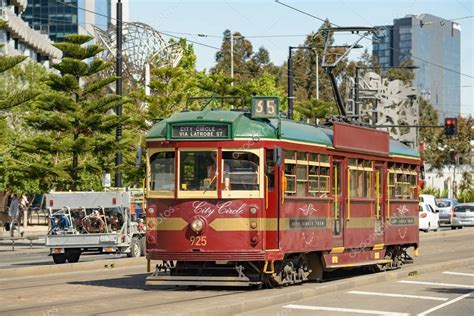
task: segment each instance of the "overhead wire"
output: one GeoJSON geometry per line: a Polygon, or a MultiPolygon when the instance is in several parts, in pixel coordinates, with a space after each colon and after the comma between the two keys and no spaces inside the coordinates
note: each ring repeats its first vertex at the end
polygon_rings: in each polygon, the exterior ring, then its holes
{"type": "MultiPolygon", "coordinates": [[[[417,60],[421,61],[444,70],[459,74],[459,75],[474,79],[474,76],[467,74],[461,72],[441,65],[435,63],[417,56],[411,54],[410,57],[417,60]]],[[[275,2],[281,5],[308,16],[323,22],[327,22],[331,25],[337,27],[341,27],[340,25],[333,23],[312,14],[299,9],[295,7],[289,5],[278,0],[275,0],[275,2]]],[[[372,40],[372,39],[365,35],[357,34],[353,34],[363,38],[373,41],[372,40]]],[[[400,49],[397,49],[391,46],[389,46],[390,49],[397,52],[401,53],[405,55],[400,49]]]]}

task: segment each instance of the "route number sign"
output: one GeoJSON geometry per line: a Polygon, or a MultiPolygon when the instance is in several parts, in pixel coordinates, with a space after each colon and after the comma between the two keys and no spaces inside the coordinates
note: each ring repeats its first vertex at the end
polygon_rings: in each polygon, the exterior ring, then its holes
{"type": "Polygon", "coordinates": [[[277,118],[279,113],[279,97],[255,96],[251,98],[251,118],[277,118]]]}

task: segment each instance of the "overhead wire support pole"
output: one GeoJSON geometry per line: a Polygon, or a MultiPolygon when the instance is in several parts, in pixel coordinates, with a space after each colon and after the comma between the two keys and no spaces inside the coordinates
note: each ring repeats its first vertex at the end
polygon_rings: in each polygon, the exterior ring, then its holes
{"type": "Polygon", "coordinates": [[[293,94],[293,80],[292,53],[292,49],[295,47],[289,46],[288,64],[287,77],[287,87],[288,93],[287,91],[288,97],[288,111],[287,118],[291,120],[293,116],[293,103],[294,99],[293,94]]]}
{"type": "MultiPolygon", "coordinates": [[[[234,37],[232,31],[230,33],[230,51],[231,67],[230,72],[231,70],[231,78],[234,79],[234,37]]],[[[234,83],[233,80],[232,80],[231,84],[233,87],[234,83]]]]}
{"type": "MultiPolygon", "coordinates": [[[[116,17],[117,15],[116,24],[116,75],[118,78],[116,82],[116,94],[121,97],[123,93],[122,88],[122,42],[123,38],[122,33],[122,5],[121,0],[118,0],[116,6],[116,17]]],[[[122,187],[122,175],[121,171],[122,159],[122,153],[119,147],[116,152],[115,159],[115,165],[116,169],[115,174],[115,187],[122,187]]],[[[117,148],[122,137],[122,125],[120,121],[122,117],[122,101],[120,100],[116,108],[116,114],[119,120],[118,124],[116,128],[116,142],[117,148]]]]}

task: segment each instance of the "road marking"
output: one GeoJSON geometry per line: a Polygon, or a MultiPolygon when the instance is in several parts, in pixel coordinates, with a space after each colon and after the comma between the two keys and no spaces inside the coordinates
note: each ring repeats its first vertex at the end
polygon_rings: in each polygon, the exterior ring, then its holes
{"type": "Polygon", "coordinates": [[[418,315],[418,316],[422,316],[427,315],[432,312],[437,310],[454,303],[472,295],[474,292],[473,290],[472,292],[465,294],[456,298],[452,300],[434,307],[419,314],[418,315]]]}
{"type": "Polygon", "coordinates": [[[466,273],[454,272],[446,271],[442,273],[445,274],[456,275],[465,276],[474,277],[474,274],[470,273],[466,273]]]}
{"type": "Polygon", "coordinates": [[[387,316],[407,316],[410,314],[406,313],[389,312],[385,311],[371,310],[353,309],[345,308],[325,307],[321,306],[299,305],[289,304],[291,305],[286,305],[282,307],[285,308],[293,309],[308,310],[312,310],[325,311],[340,312],[360,314],[382,315],[387,316]]]}
{"type": "Polygon", "coordinates": [[[441,297],[425,296],[409,295],[390,293],[371,292],[361,291],[350,291],[347,293],[351,294],[366,295],[380,296],[389,297],[408,298],[419,299],[431,300],[442,301],[446,301],[449,299],[441,297]]]}
{"type": "Polygon", "coordinates": [[[457,284],[445,283],[430,282],[418,281],[402,280],[397,282],[401,283],[412,284],[431,285],[439,286],[454,287],[463,288],[474,289],[474,285],[457,284]]]}

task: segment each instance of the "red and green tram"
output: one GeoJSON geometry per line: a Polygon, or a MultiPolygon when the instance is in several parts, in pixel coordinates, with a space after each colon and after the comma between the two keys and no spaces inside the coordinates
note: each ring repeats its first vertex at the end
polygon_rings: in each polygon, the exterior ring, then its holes
{"type": "Polygon", "coordinates": [[[279,111],[272,98],[254,97],[251,112],[212,109],[177,113],[155,124],[147,134],[147,257],[148,261],[160,260],[155,272],[147,278],[147,284],[197,285],[268,286],[298,283],[307,280],[321,280],[324,271],[362,266],[384,269],[396,268],[412,260],[406,249],[413,247],[416,253],[419,245],[417,180],[421,161],[418,152],[397,141],[390,139],[388,133],[360,126],[337,122],[328,127],[311,125],[280,118],[274,113],[279,111]]]}

